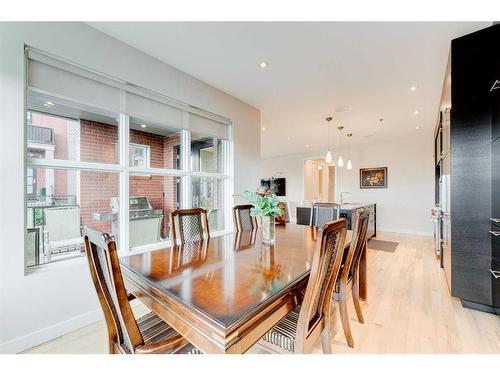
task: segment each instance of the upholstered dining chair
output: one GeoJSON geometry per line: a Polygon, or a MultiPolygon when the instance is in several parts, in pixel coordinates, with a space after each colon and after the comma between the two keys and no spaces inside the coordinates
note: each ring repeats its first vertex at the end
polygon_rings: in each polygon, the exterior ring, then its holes
{"type": "Polygon", "coordinates": [[[209,225],[207,217],[207,210],[200,208],[195,208],[191,209],[182,209],[171,212],[171,232],[173,243],[177,244],[178,240],[182,243],[189,241],[196,241],[209,240],[210,236],[209,225]]]}
{"type": "Polygon", "coordinates": [[[255,217],[250,215],[250,210],[254,207],[250,204],[246,205],[237,205],[233,207],[233,215],[236,229],[238,232],[243,231],[251,231],[257,228],[257,221],[255,217]]]}
{"type": "Polygon", "coordinates": [[[276,352],[287,353],[309,353],[320,335],[324,353],[331,353],[331,340],[330,333],[332,316],[331,311],[333,289],[341,266],[347,226],[345,219],[341,219],[333,222],[327,223],[318,234],[319,241],[315,250],[310,274],[303,300],[262,337],[259,344],[276,352]]]}
{"type": "Polygon", "coordinates": [[[353,212],[354,220],[353,233],[349,249],[345,257],[336,283],[333,295],[334,300],[338,301],[341,321],[344,333],[348,346],[354,348],[354,342],[349,323],[349,319],[347,309],[347,290],[350,286],[352,290],[352,298],[359,323],[364,323],[359,297],[359,266],[362,254],[366,250],[367,238],[367,231],[369,219],[369,210],[362,208],[353,212]]]}
{"type": "Polygon", "coordinates": [[[338,220],[340,216],[340,205],[336,203],[314,203],[311,210],[310,226],[318,228],[322,228],[322,226],[329,222],[334,220],[338,220]]]}
{"type": "Polygon", "coordinates": [[[110,354],[149,354],[172,353],[201,353],[198,349],[190,344],[155,313],[151,312],[137,320],[134,316],[128,299],[121,272],[115,242],[109,235],[86,226],[83,231],[87,257],[92,278],[104,315],[108,332],[108,348],[110,354]]]}

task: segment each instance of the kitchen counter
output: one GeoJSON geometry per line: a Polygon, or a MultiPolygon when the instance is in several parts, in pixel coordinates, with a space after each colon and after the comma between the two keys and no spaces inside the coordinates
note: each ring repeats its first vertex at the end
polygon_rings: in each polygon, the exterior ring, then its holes
{"type": "MultiPolygon", "coordinates": [[[[352,211],[359,208],[366,208],[370,210],[370,215],[368,229],[368,239],[376,235],[376,204],[372,203],[346,203],[341,205],[340,210],[340,218],[345,218],[348,222],[348,229],[350,230],[352,227],[352,211]]],[[[312,206],[303,205],[299,205],[296,212],[297,224],[304,225],[310,225],[311,209],[312,206]]]]}

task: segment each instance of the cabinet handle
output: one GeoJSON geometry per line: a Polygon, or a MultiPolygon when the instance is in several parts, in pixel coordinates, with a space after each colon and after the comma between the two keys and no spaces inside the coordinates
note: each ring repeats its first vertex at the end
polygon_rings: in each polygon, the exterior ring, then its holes
{"type": "Polygon", "coordinates": [[[499,279],[500,277],[500,271],[493,270],[490,268],[489,270],[495,278],[495,279],[499,279]]]}
{"type": "Polygon", "coordinates": [[[488,231],[495,236],[498,236],[496,237],[500,236],[500,231],[488,231]]]}
{"type": "Polygon", "coordinates": [[[500,223],[500,218],[490,218],[490,222],[491,221],[494,223],[500,223]]]}

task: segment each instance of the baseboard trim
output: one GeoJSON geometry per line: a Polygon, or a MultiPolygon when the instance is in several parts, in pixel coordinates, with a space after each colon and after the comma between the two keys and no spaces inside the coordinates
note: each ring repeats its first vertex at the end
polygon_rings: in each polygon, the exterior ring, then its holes
{"type": "Polygon", "coordinates": [[[382,229],[377,227],[377,234],[380,233],[380,234],[387,233],[401,234],[414,235],[424,236],[429,237],[433,237],[433,232],[416,231],[408,230],[402,230],[386,229],[382,229]]]}
{"type": "Polygon", "coordinates": [[[97,309],[56,324],[49,326],[23,336],[16,338],[0,344],[0,353],[5,354],[13,354],[18,353],[56,338],[60,336],[103,319],[102,309],[97,309]]]}

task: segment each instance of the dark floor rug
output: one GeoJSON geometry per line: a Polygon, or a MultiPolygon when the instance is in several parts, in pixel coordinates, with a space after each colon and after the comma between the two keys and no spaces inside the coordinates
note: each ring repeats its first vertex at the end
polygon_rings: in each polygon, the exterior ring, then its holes
{"type": "Polygon", "coordinates": [[[370,239],[368,242],[368,248],[373,250],[377,250],[389,252],[394,252],[399,244],[398,242],[385,241],[381,240],[374,239],[370,239]]]}

